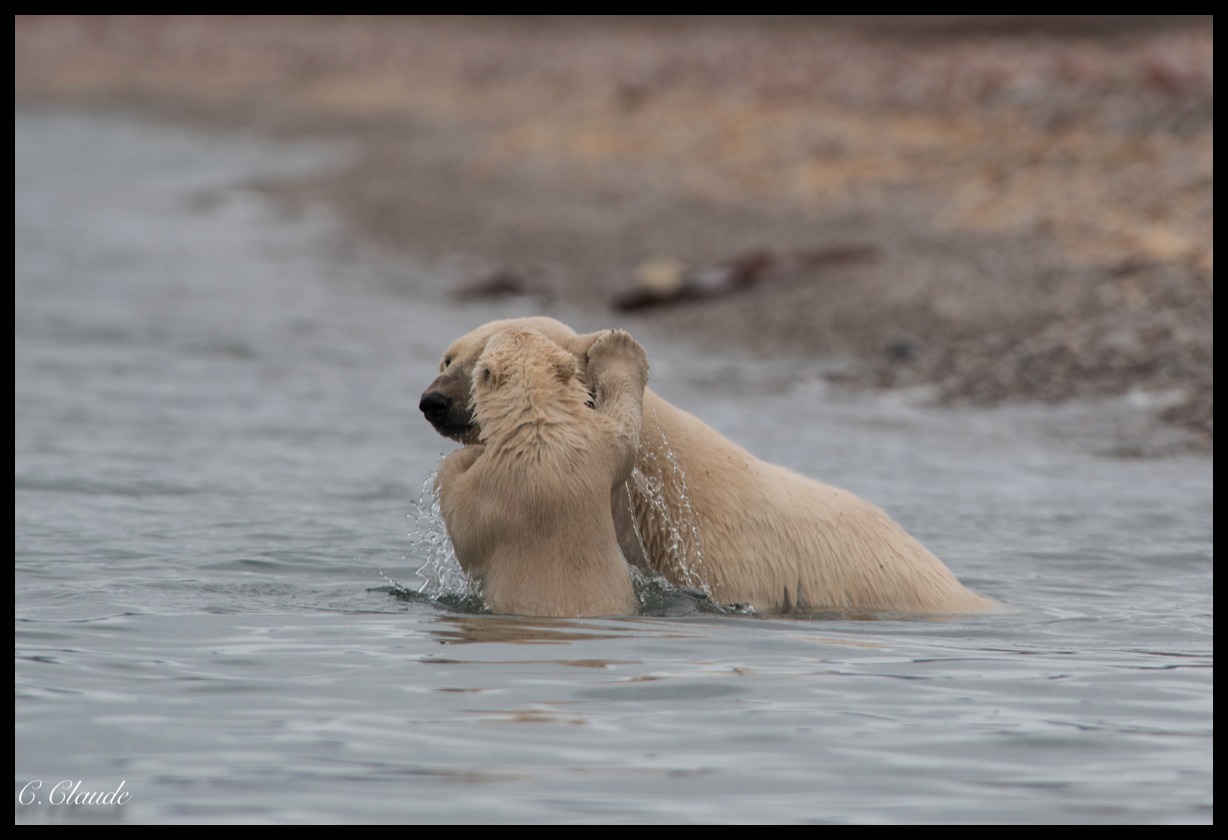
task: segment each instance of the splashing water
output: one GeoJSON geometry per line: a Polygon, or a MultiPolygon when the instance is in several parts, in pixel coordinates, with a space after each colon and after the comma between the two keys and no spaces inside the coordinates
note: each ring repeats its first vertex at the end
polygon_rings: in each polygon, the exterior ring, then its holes
{"type": "MultiPolygon", "coordinates": [[[[653,523],[656,534],[665,536],[663,571],[667,568],[674,569],[674,578],[680,585],[701,590],[710,597],[711,591],[703,573],[703,548],[697,518],[692,508],[684,471],[666,436],[658,424],[657,439],[652,446],[641,446],[639,463],[633,471],[630,479],[642,504],[647,507],[647,519],[653,523]]],[[[648,546],[637,517],[633,517],[637,536],[642,547],[648,546]]]]}
{"type": "Polygon", "coordinates": [[[435,489],[436,469],[425,480],[419,497],[408,516],[414,520],[416,526],[408,533],[412,546],[411,556],[425,558],[415,572],[423,581],[416,592],[435,600],[455,600],[466,601],[477,596],[472,583],[460,566],[442,518],[439,499],[435,489]]]}

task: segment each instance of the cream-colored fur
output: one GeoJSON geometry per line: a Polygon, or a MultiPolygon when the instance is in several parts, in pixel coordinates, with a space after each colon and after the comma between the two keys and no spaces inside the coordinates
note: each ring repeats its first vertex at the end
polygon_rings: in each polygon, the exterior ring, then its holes
{"type": "MultiPolygon", "coordinates": [[[[678,584],[704,586],[719,603],[747,603],[762,611],[799,611],[832,610],[926,614],[978,612],[993,609],[996,603],[965,588],[945,565],[877,507],[848,492],[764,462],[648,389],[643,396],[643,415],[634,473],[614,500],[619,542],[627,559],[678,584]]],[[[493,335],[509,328],[533,328],[576,357],[582,381],[592,382],[583,357],[594,336],[579,335],[559,321],[542,317],[491,322],[458,339],[444,354],[440,374],[424,394],[423,409],[440,433],[465,441],[486,433],[484,420],[467,412],[472,368],[493,335]]]]}
{"type": "Polygon", "coordinates": [[[629,614],[638,609],[629,570],[620,550],[612,516],[612,498],[631,474],[638,446],[643,394],[648,368],[643,349],[624,331],[610,331],[592,336],[583,357],[595,395],[577,377],[577,358],[534,329],[509,328],[486,340],[471,374],[471,410],[481,429],[476,442],[446,456],[435,479],[444,520],[461,566],[475,582],[493,612],[541,616],[587,616],[629,614]]]}

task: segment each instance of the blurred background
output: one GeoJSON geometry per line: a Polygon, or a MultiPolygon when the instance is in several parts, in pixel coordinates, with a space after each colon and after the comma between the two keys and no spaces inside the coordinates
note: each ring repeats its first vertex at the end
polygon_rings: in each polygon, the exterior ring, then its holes
{"type": "Polygon", "coordinates": [[[15,818],[17,822],[1178,823],[1213,822],[1213,25],[1211,17],[703,17],[15,16],[15,818]],[[648,586],[639,616],[561,621],[481,614],[436,512],[432,475],[449,442],[424,422],[418,404],[444,347],[479,323],[538,312],[587,330],[623,325],[649,349],[653,388],[762,458],[853,491],[882,506],[975,590],[1003,601],[1010,614],[946,618],[731,615],[693,591],[648,586]],[[49,794],[61,782],[87,792],[131,792],[126,803],[63,803],[49,794]]]}
{"type": "Polygon", "coordinates": [[[1157,393],[1156,425],[1188,432],[1187,447],[1210,451],[1213,438],[1213,18],[1196,16],[17,16],[14,21],[16,102],[122,105],[219,131],[343,138],[353,153],[329,168],[264,186],[288,212],[326,204],[362,239],[432,269],[406,273],[405,284],[466,299],[516,296],[563,304],[635,330],[662,329],[707,345],[757,354],[848,359],[829,375],[855,387],[928,386],[939,403],[992,403],[1157,393]]]}

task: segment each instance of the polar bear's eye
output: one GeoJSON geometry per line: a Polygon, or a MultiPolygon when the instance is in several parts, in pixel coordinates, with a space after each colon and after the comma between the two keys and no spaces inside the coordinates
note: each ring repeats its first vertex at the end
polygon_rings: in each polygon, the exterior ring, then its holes
{"type": "Polygon", "coordinates": [[[445,356],[442,365],[442,369],[445,369],[450,366],[453,360],[451,356],[445,356]]]}
{"type": "Polygon", "coordinates": [[[492,376],[490,369],[483,367],[480,372],[481,376],[481,380],[483,384],[489,384],[491,380],[492,376]]]}

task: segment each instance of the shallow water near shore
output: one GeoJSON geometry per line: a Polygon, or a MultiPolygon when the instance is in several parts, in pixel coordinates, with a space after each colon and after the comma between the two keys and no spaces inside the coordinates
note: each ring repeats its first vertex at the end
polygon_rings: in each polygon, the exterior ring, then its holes
{"type": "MultiPolygon", "coordinates": [[[[856,492],[881,505],[976,589],[1011,606],[1009,614],[924,621],[723,616],[689,608],[685,596],[647,616],[567,621],[489,616],[409,594],[441,580],[431,557],[443,528],[424,514],[423,487],[449,443],[433,433],[416,409],[444,346],[487,319],[534,313],[531,304],[453,306],[441,295],[397,291],[412,268],[354,249],[323,210],[287,220],[244,184],[327,166],[346,150],[202,135],[96,114],[17,110],[15,124],[15,809],[16,822],[132,822],[1207,823],[1213,822],[1213,462],[1206,457],[1112,458],[1097,441],[1141,413],[1132,401],[1054,409],[928,410],[904,394],[850,396],[825,386],[813,361],[716,358],[640,330],[656,390],[762,457],[856,492]]],[[[548,310],[584,330],[614,325],[548,310]]]]}

